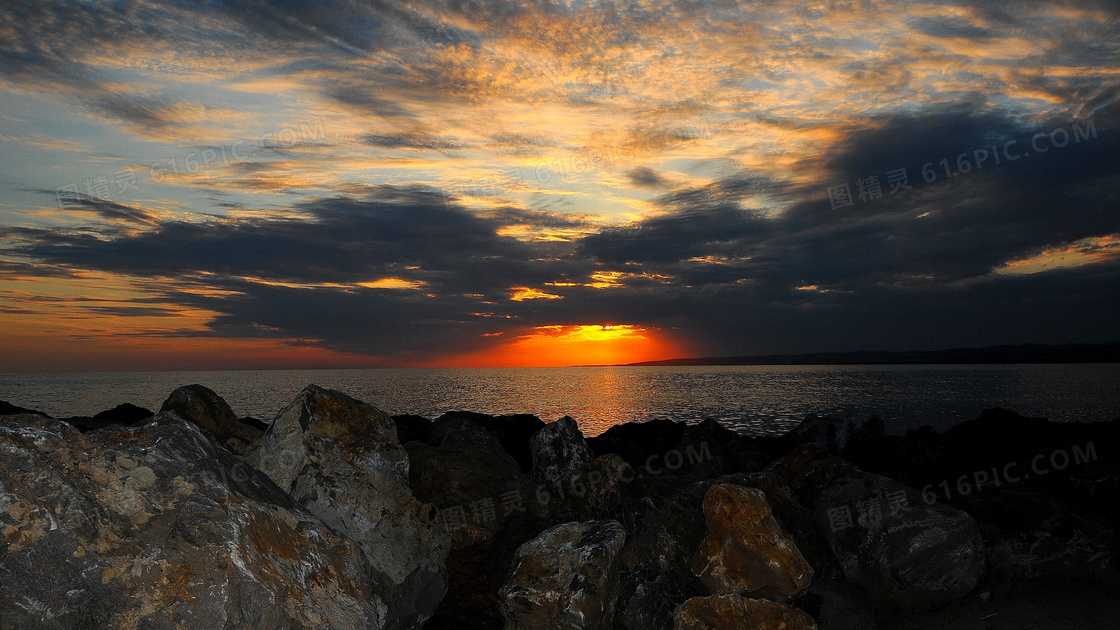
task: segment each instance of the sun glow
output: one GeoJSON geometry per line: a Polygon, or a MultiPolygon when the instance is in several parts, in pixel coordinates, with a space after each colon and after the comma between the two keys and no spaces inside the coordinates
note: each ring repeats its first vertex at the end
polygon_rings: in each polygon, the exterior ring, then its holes
{"type": "Polygon", "coordinates": [[[436,362],[431,367],[556,367],[586,365],[612,365],[670,358],[687,353],[682,344],[660,329],[629,325],[605,324],[601,325],[556,325],[535,327],[518,335],[502,335],[513,338],[502,344],[474,354],[458,356],[436,362]]]}

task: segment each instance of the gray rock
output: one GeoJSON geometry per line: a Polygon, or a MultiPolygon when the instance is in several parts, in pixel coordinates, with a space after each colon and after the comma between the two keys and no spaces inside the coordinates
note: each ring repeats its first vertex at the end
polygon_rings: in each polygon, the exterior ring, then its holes
{"type": "Polygon", "coordinates": [[[570,522],[548,529],[518,549],[511,576],[500,592],[502,613],[506,630],[525,629],[608,629],[612,627],[619,583],[619,553],[626,539],[622,525],[614,521],[570,522]]]}
{"type": "Polygon", "coordinates": [[[417,628],[431,616],[447,590],[447,574],[445,562],[450,546],[449,534],[436,509],[415,499],[408,486],[409,462],[407,454],[398,441],[393,420],[384,412],[340,393],[309,385],[276,418],[248,460],[319,518],[357,542],[366,554],[382,596],[388,606],[386,628],[417,628]]]}
{"type": "Polygon", "coordinates": [[[813,504],[814,523],[827,542],[847,579],[863,587],[875,602],[882,607],[910,610],[924,610],[961,598],[977,585],[985,566],[984,546],[977,526],[968,514],[950,506],[925,504],[918,492],[888,478],[864,472],[858,472],[840,478],[821,490],[813,504]]]}
{"type": "Polygon", "coordinates": [[[213,391],[201,385],[194,384],[176,388],[162,405],[161,411],[174,413],[181,418],[194,424],[216,443],[236,454],[242,454],[263,435],[260,429],[240,420],[224,400],[213,391]]]}
{"type": "Polygon", "coordinates": [[[571,476],[582,474],[590,465],[593,455],[575,420],[569,416],[565,416],[556,422],[546,425],[533,435],[530,442],[533,465],[532,473],[535,479],[542,483],[551,483],[568,480],[571,476]]]}
{"type": "Polygon", "coordinates": [[[0,418],[0,628],[176,628],[204,630],[243,628],[381,628],[386,606],[372,589],[366,561],[359,547],[291,500],[264,475],[213,444],[196,426],[164,412],[147,425],[82,434],[63,422],[28,415],[0,418]]]}

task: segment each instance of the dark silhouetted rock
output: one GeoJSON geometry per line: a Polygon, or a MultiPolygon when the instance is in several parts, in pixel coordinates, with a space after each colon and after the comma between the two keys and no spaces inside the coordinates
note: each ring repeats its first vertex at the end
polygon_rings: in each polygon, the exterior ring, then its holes
{"type": "Polygon", "coordinates": [[[128,426],[134,425],[152,417],[154,414],[150,410],[128,403],[123,403],[111,409],[95,414],[94,419],[117,423],[128,426]]]}
{"type": "Polygon", "coordinates": [[[592,454],[575,420],[567,415],[553,423],[546,425],[531,437],[531,446],[533,465],[532,471],[534,479],[545,484],[567,481],[571,476],[583,474],[591,463],[592,454]]]}
{"type": "Polygon", "coordinates": [[[368,565],[359,547],[295,503],[264,475],[217,447],[192,424],[163,413],[148,425],[82,434],[62,422],[29,415],[0,418],[0,626],[7,628],[81,628],[98,629],[173,628],[211,630],[218,628],[381,628],[384,605],[368,578],[368,565]]]}
{"type": "Polygon", "coordinates": [[[813,503],[815,524],[828,543],[848,580],[863,587],[879,606],[911,610],[924,610],[960,599],[977,585],[985,567],[983,543],[975,521],[963,511],[944,505],[927,505],[918,492],[888,478],[868,473],[858,472],[838,479],[821,489],[813,503]]]}
{"type": "Polygon", "coordinates": [[[501,610],[507,629],[592,629],[607,630],[612,628],[618,591],[619,553],[625,541],[624,528],[616,521],[568,522],[549,529],[519,548],[511,576],[501,591],[501,610]]]}
{"type": "Polygon", "coordinates": [[[688,572],[677,569],[673,569],[660,574],[655,581],[640,584],[626,606],[622,619],[627,630],[673,630],[673,614],[677,607],[689,599],[706,595],[707,592],[701,582],[688,572]]]}
{"type": "Polygon", "coordinates": [[[707,489],[703,502],[707,525],[707,534],[692,559],[692,571],[713,594],[739,593],[781,601],[786,601],[800,594],[808,587],[814,572],[801,554],[792,538],[772,516],[765,494],[761,490],[729,484],[716,484],[707,489]]]}
{"type": "Polygon", "coordinates": [[[662,419],[655,419],[640,423],[628,423],[612,426],[599,435],[587,440],[589,446],[596,455],[617,454],[627,461],[633,468],[643,467],[650,456],[661,456],[679,445],[684,435],[685,423],[662,419]]]}
{"type": "Polygon", "coordinates": [[[876,441],[884,435],[885,429],[884,423],[877,415],[867,412],[850,412],[820,417],[812,413],[800,424],[783,437],[788,443],[790,448],[804,444],[813,444],[835,455],[843,455],[853,448],[876,441]]]}
{"type": "Polygon", "coordinates": [[[545,426],[544,422],[534,415],[526,414],[517,414],[498,416],[469,412],[458,411],[446,413],[433,422],[430,432],[429,443],[438,446],[442,443],[443,437],[452,428],[468,422],[486,430],[501,444],[503,449],[517,462],[522,472],[528,473],[532,470],[533,462],[530,441],[533,435],[545,426]]]}
{"type": "Polygon", "coordinates": [[[843,477],[860,471],[857,467],[837,457],[831,455],[819,447],[810,444],[798,447],[781,459],[774,462],[766,470],[780,475],[786,482],[802,505],[811,506],[819,491],[826,486],[843,477]]]}
{"type": "Polygon", "coordinates": [[[674,630],[816,630],[817,626],[811,617],[796,608],[766,600],[745,598],[738,594],[725,594],[692,598],[679,606],[674,613],[674,630]]]}
{"type": "Polygon", "coordinates": [[[798,606],[815,618],[820,630],[876,630],[878,623],[874,604],[864,591],[859,587],[841,579],[818,578],[813,581],[806,593],[798,599],[798,606]]]}
{"type": "Polygon", "coordinates": [[[5,401],[0,400],[0,416],[7,415],[16,415],[23,414],[36,415],[44,417],[50,417],[44,413],[39,411],[28,409],[14,405],[5,401]]]}
{"type": "Polygon", "coordinates": [[[237,454],[242,454],[262,436],[262,431],[252,425],[241,422],[223,399],[211,390],[201,385],[194,384],[176,388],[162,405],[161,411],[171,412],[199,427],[202,432],[220,445],[237,454]]]}
{"type": "Polygon", "coordinates": [[[420,502],[412,495],[408,483],[409,457],[397,440],[396,427],[388,414],[338,392],[309,385],[278,416],[248,460],[271,478],[282,489],[337,531],[344,532],[363,548],[387,607],[385,628],[417,628],[432,615],[447,589],[445,561],[450,544],[444,523],[432,506],[420,502]]]}
{"type": "Polygon", "coordinates": [[[412,414],[402,414],[392,416],[396,429],[399,442],[403,445],[415,441],[427,443],[430,441],[430,436],[432,425],[432,421],[424,417],[412,414]]]}

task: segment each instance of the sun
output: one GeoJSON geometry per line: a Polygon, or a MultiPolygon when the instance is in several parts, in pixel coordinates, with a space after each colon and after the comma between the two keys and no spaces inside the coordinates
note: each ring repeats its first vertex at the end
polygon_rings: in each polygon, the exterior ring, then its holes
{"type": "Polygon", "coordinates": [[[452,357],[437,361],[432,367],[552,367],[594,365],[613,365],[670,358],[682,355],[683,345],[660,329],[632,325],[602,324],[598,325],[556,325],[540,326],[524,331],[510,340],[477,353],[452,357]]]}

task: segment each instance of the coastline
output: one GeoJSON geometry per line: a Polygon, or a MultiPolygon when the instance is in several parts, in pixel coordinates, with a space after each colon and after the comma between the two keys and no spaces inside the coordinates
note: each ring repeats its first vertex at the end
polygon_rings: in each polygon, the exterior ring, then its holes
{"type": "Polygon", "coordinates": [[[234,627],[236,619],[268,618],[299,627],[424,627],[428,628],[559,627],[576,612],[596,628],[693,627],[713,619],[827,628],[982,628],[1053,611],[1063,583],[1076,580],[1090,616],[1110,613],[1116,604],[1093,596],[1118,584],[1116,557],[1120,422],[1055,423],[995,408],[941,433],[926,427],[891,436],[875,414],[812,417],[778,437],[747,437],[709,420],[695,425],[664,420],[618,425],[587,439],[569,417],[547,423],[534,416],[449,413],[437,418],[388,414],[338,392],[308,386],[269,423],[238,418],[219,396],[199,385],[176,389],[156,414],[130,404],[67,424],[30,410],[0,406],[0,524],[3,535],[1,617],[36,627],[52,615],[57,627],[82,627],[75,602],[27,571],[27,559],[40,558],[48,574],[67,574],[68,592],[100,608],[99,627],[127,627],[130,620],[174,620],[185,627],[234,627]],[[216,560],[196,554],[223,540],[216,560]],[[186,516],[202,504],[217,506],[204,516],[186,516]],[[333,587],[316,586],[329,574],[333,587]],[[319,566],[312,576],[296,568],[319,566]]]}

